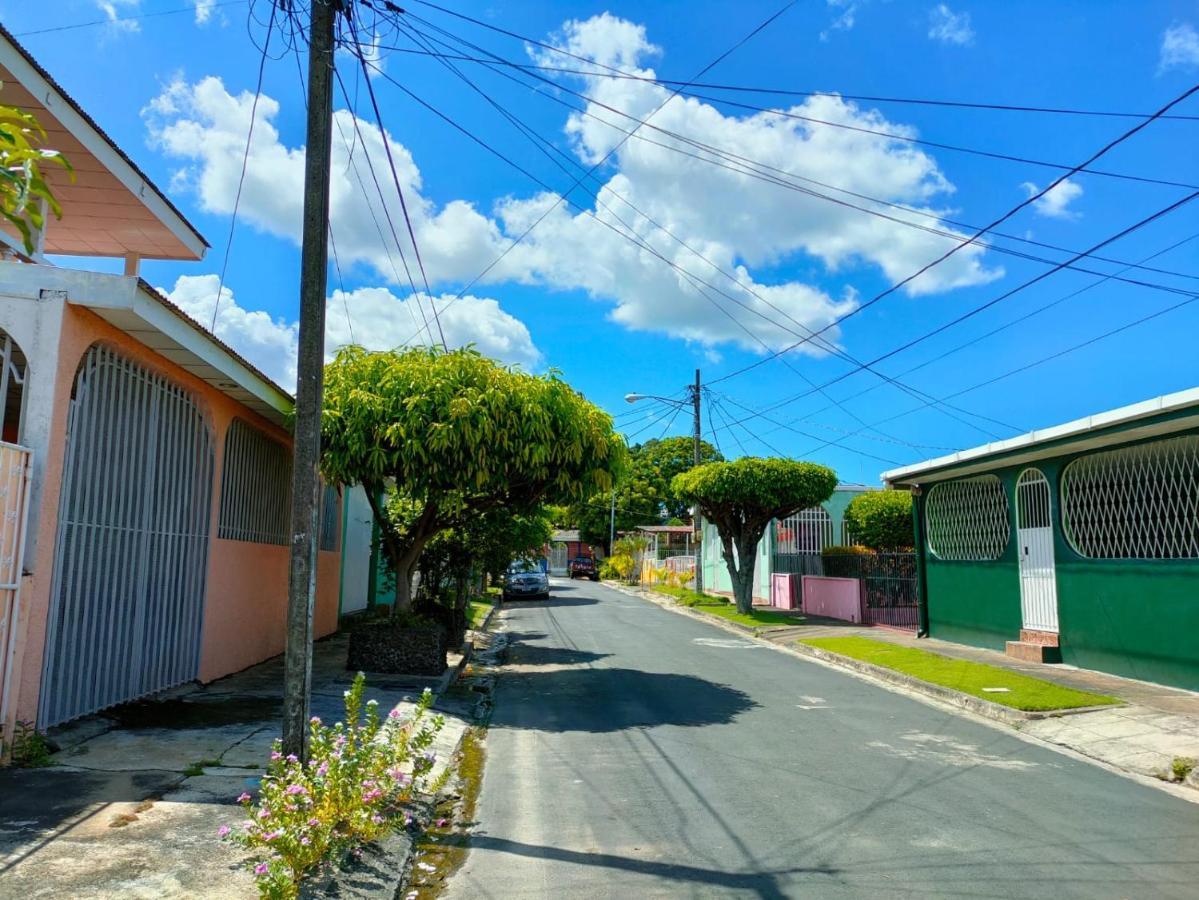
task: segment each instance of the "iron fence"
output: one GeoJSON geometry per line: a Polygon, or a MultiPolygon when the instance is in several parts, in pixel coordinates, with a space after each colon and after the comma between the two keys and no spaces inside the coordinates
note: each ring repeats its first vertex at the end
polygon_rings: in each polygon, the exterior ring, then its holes
{"type": "Polygon", "coordinates": [[[864,624],[883,625],[916,631],[919,623],[919,596],[915,552],[881,552],[877,553],[829,554],[822,558],[823,575],[856,578],[862,582],[862,620],[864,624]]]}

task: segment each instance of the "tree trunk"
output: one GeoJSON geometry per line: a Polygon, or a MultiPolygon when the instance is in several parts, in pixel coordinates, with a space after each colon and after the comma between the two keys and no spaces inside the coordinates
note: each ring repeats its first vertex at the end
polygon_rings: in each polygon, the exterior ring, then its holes
{"type": "Polygon", "coordinates": [[[756,564],[757,546],[762,535],[744,534],[739,536],[735,542],[736,552],[734,552],[734,537],[721,534],[723,554],[733,589],[735,602],[739,613],[748,614],[752,611],[754,577],[756,564]]]}

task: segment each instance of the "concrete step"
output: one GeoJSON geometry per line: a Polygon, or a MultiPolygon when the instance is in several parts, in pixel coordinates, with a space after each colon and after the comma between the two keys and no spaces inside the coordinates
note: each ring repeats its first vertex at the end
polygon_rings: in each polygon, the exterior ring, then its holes
{"type": "Polygon", "coordinates": [[[1027,643],[1037,644],[1050,647],[1059,647],[1059,637],[1058,633],[1045,631],[1026,629],[1021,629],[1020,634],[1019,641],[1027,643]]]}
{"type": "Polygon", "coordinates": [[[1056,646],[1052,646],[1020,640],[1006,642],[1005,653],[1010,657],[1027,662],[1046,663],[1061,663],[1061,650],[1056,646]]]}

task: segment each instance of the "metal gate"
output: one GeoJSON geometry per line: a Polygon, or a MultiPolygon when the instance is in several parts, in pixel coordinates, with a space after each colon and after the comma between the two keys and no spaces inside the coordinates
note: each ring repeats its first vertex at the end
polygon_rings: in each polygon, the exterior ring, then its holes
{"type": "Polygon", "coordinates": [[[77,374],[71,402],[55,552],[54,577],[40,700],[39,725],[49,726],[191,680],[198,674],[214,466],[212,440],[202,415],[186,392],[162,377],[99,345],[89,351],[77,374]]]}
{"type": "Polygon", "coordinates": [[[20,586],[28,515],[31,453],[29,449],[12,444],[0,443],[0,733],[8,720],[8,705],[13,663],[16,647],[16,632],[19,613],[20,586]]]}
{"type": "Polygon", "coordinates": [[[1023,628],[1057,633],[1058,629],[1055,564],[1049,482],[1040,470],[1031,468],[1025,470],[1018,479],[1016,489],[1017,511],[1017,533],[1023,628]]]}
{"type": "Polygon", "coordinates": [[[565,543],[555,542],[551,544],[548,564],[549,574],[563,576],[568,574],[568,567],[569,563],[568,554],[568,548],[565,543]]]}

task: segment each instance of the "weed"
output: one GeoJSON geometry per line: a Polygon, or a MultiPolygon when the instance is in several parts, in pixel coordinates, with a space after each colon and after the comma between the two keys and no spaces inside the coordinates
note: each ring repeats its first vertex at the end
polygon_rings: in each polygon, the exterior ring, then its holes
{"type": "Polygon", "coordinates": [[[37,730],[33,722],[17,721],[15,728],[12,749],[12,764],[17,767],[36,768],[53,765],[51,746],[45,735],[37,730]]]}
{"type": "Polygon", "coordinates": [[[1175,757],[1172,762],[1171,767],[1171,773],[1175,782],[1184,782],[1190,774],[1195,768],[1199,761],[1192,757],[1175,757]]]}

